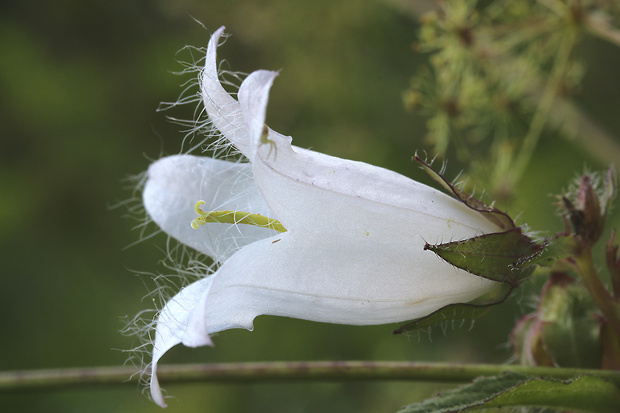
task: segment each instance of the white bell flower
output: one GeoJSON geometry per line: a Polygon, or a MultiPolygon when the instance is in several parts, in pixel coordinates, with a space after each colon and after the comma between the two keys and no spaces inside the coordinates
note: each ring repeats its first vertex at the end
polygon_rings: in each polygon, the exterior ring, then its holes
{"type": "Polygon", "coordinates": [[[151,395],[157,404],[166,406],[156,375],[157,363],[166,351],[180,343],[191,347],[211,345],[210,334],[233,328],[253,329],[253,319],[259,315],[285,316],[321,322],[357,325],[371,325],[400,322],[425,316],[447,305],[471,301],[487,291],[496,283],[457,268],[424,248],[426,242],[448,242],[500,231],[499,227],[461,202],[441,192],[391,171],[364,163],[338,158],[292,146],[291,139],[264,127],[269,91],[277,72],[255,71],[243,81],[238,93],[238,101],[226,92],[218,79],[216,49],[224,28],[220,28],[210,40],[201,81],[202,100],[211,122],[250,162],[237,163],[204,157],[181,155],[163,158],[150,166],[143,195],[144,205],[151,218],[167,233],[181,242],[213,258],[220,266],[215,272],[184,288],[168,302],[158,316],[152,363],[151,395]],[[194,226],[213,221],[194,229],[189,225],[197,215],[194,206],[198,200],[205,200],[194,226]],[[270,227],[260,221],[274,222],[270,227]]]}

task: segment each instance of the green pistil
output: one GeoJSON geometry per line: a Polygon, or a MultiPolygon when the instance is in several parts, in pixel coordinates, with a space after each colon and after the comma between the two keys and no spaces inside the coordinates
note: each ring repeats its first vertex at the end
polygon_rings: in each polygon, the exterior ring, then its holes
{"type": "Polygon", "coordinates": [[[195,229],[207,223],[218,223],[239,224],[252,225],[260,227],[272,229],[279,232],[286,232],[286,229],[278,220],[260,215],[241,211],[224,210],[220,211],[212,211],[206,212],[200,209],[200,206],[206,204],[202,199],[195,204],[195,211],[199,216],[192,221],[191,226],[195,229]]]}

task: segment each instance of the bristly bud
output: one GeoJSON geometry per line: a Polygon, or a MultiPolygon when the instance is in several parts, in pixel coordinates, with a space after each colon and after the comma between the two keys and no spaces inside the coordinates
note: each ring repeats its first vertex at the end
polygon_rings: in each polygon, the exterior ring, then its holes
{"type": "Polygon", "coordinates": [[[573,235],[578,236],[580,240],[588,246],[594,245],[599,239],[605,228],[605,222],[613,199],[615,195],[615,173],[612,166],[607,171],[603,178],[598,175],[586,173],[578,179],[577,184],[566,194],[560,197],[561,200],[560,207],[565,218],[571,224],[573,235]]]}
{"type": "MultiPolygon", "coordinates": [[[[605,344],[601,341],[600,332],[605,323],[598,314],[596,306],[585,288],[565,273],[555,272],[544,287],[536,312],[523,317],[516,326],[511,335],[511,344],[520,363],[528,365],[591,368],[599,368],[604,364],[610,365],[610,362],[604,363],[603,356],[605,344]]],[[[613,355],[606,357],[615,362],[613,355]]]]}

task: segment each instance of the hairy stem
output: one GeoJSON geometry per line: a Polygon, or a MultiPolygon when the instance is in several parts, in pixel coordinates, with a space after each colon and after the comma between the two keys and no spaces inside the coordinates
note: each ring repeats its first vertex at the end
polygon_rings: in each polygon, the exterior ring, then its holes
{"type": "Polygon", "coordinates": [[[591,249],[585,247],[582,252],[575,258],[578,271],[585,285],[597,306],[615,333],[620,337],[620,312],[614,300],[601,281],[592,259],[591,249]]]}
{"type": "MultiPolygon", "coordinates": [[[[393,380],[439,382],[466,382],[482,376],[491,376],[510,371],[534,377],[544,377],[565,379],[585,374],[596,376],[620,385],[620,372],[578,369],[500,365],[436,363],[378,361],[326,361],[322,362],[266,362],[244,363],[165,365],[158,367],[158,376],[161,383],[208,382],[256,382],[268,380],[304,380],[308,381],[325,380],[347,381],[352,380],[393,380]]],[[[124,385],[134,386],[140,375],[136,367],[91,367],[87,368],[0,372],[0,392],[75,387],[79,386],[124,385]]]]}

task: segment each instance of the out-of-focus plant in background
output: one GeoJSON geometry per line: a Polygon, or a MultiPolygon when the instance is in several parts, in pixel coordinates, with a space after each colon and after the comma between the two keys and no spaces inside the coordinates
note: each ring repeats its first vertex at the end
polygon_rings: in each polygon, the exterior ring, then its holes
{"type": "MultiPolygon", "coordinates": [[[[269,122],[274,129],[293,135],[298,146],[383,166],[419,180],[427,179],[410,160],[417,149],[449,158],[447,175],[462,175],[524,222],[548,236],[565,228],[547,194],[558,193],[586,165],[598,171],[619,160],[617,111],[620,56],[612,17],[618,15],[613,2],[518,1],[473,3],[318,1],[157,1],[127,2],[9,2],[0,6],[0,42],[4,56],[0,65],[0,150],[2,278],[0,301],[5,320],[0,338],[0,370],[7,370],[124,364],[136,342],[119,334],[129,317],[150,306],[148,292],[156,288],[149,274],[162,271],[157,262],[165,257],[166,236],[157,233],[135,245],[140,229],[128,231],[140,222],[119,219],[125,210],[113,207],[131,198],[132,181],[123,190],[122,179],[145,170],[151,160],[180,151],[182,132],[155,110],[160,101],[176,100],[183,80],[170,74],[181,69],[174,56],[185,44],[205,46],[211,31],[224,24],[232,34],[222,54],[232,67],[249,72],[257,67],[282,70],[270,99],[269,122]]],[[[359,327],[336,326],[270,317],[257,318],[255,332],[229,331],[219,336],[217,350],[170,351],[166,362],[196,362],[294,360],[408,360],[501,363],[513,357],[507,339],[517,319],[529,310],[533,292],[539,292],[546,278],[541,276],[517,292],[516,297],[467,328],[407,337],[389,334],[395,326],[359,327]]],[[[166,386],[182,403],[171,404],[168,411],[314,411],[395,411],[403,404],[433,395],[441,386],[389,382],[367,383],[201,384],[166,386]]],[[[7,411],[151,411],[156,408],[134,385],[31,393],[1,394],[0,401],[7,411]]],[[[169,116],[192,120],[192,108],[180,108],[169,116]]],[[[594,251],[596,266],[605,266],[601,241],[594,251]]],[[[618,227],[617,212],[607,217],[607,228],[618,227]]],[[[178,61],[192,58],[179,52],[178,61]]]]}
{"type": "Polygon", "coordinates": [[[613,162],[619,154],[611,136],[589,125],[589,115],[578,108],[571,99],[582,90],[582,80],[588,64],[584,59],[583,47],[589,36],[603,38],[618,46],[620,40],[612,25],[618,5],[612,2],[551,1],[492,1],[483,7],[476,1],[442,1],[439,8],[423,16],[417,50],[431,53],[429,63],[420,68],[404,98],[406,106],[429,116],[426,141],[434,146],[434,152],[441,154],[453,153],[459,161],[468,164],[466,176],[471,176],[497,200],[505,203],[511,199],[520,179],[527,179],[527,171],[538,142],[547,134],[578,141],[585,151],[605,162],[613,162]]]}

